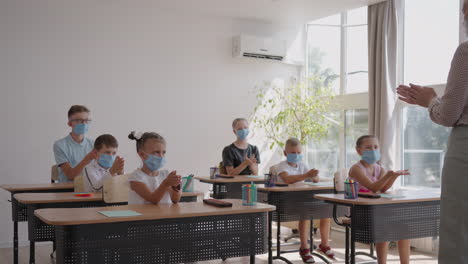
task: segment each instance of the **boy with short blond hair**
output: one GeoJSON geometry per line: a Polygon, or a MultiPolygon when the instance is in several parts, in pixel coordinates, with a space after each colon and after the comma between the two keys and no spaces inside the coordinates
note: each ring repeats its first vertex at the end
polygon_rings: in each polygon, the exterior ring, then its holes
{"type": "MultiPolygon", "coordinates": [[[[308,165],[303,161],[302,148],[301,142],[296,138],[290,138],[286,141],[284,155],[286,156],[286,160],[281,162],[275,166],[279,177],[277,182],[281,183],[292,184],[305,181],[306,179],[310,179],[314,182],[319,182],[318,170],[314,169],[309,169],[308,165]]],[[[301,241],[301,245],[299,253],[304,263],[315,263],[315,261],[308,246],[308,241],[307,220],[301,220],[298,227],[301,241]]],[[[333,260],[334,255],[328,243],[331,224],[331,219],[321,219],[320,223],[321,243],[317,250],[333,260]]]]}

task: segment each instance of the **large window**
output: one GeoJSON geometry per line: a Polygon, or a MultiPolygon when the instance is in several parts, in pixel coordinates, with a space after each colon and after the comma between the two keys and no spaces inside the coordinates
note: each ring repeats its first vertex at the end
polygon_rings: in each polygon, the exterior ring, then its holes
{"type": "Polygon", "coordinates": [[[459,26],[460,4],[460,0],[406,0],[404,6],[405,10],[404,23],[404,70],[404,81],[422,84],[440,84],[446,82],[452,56],[459,43],[459,26]]]}
{"type": "Polygon", "coordinates": [[[445,153],[447,146],[447,141],[449,129],[438,125],[432,122],[428,117],[427,110],[423,108],[414,106],[407,106],[403,112],[404,135],[403,150],[403,166],[411,171],[412,175],[403,177],[403,185],[408,186],[440,187],[440,180],[445,153]]]}
{"type": "Polygon", "coordinates": [[[368,109],[357,109],[355,110],[349,110],[345,111],[345,142],[346,160],[345,167],[349,168],[360,160],[360,159],[356,152],[356,142],[359,137],[363,135],[368,134],[368,109]]]}
{"type": "MultiPolygon", "coordinates": [[[[404,6],[405,10],[404,23],[404,77],[405,83],[415,83],[430,86],[446,82],[451,60],[454,53],[459,43],[459,30],[460,0],[454,0],[442,1],[438,0],[406,0],[404,6]]],[[[438,125],[432,122],[426,109],[414,106],[404,106],[402,113],[402,138],[401,151],[402,167],[411,171],[411,176],[402,177],[402,186],[430,187],[440,188],[441,175],[448,137],[450,129],[438,125]]]]}
{"type": "Polygon", "coordinates": [[[334,121],[326,139],[319,142],[310,142],[308,149],[308,160],[311,166],[318,168],[324,177],[331,177],[340,168],[348,167],[359,160],[355,150],[355,142],[357,137],[368,133],[368,59],[367,36],[367,6],[314,21],[308,24],[307,67],[308,78],[318,74],[324,76],[327,82],[331,82],[331,86],[337,97],[337,107],[330,117],[334,121]]]}

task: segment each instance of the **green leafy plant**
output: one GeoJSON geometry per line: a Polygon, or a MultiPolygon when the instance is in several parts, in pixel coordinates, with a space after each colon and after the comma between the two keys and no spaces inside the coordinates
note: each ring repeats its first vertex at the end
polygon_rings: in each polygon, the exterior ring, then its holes
{"type": "Polygon", "coordinates": [[[265,82],[263,86],[255,89],[257,104],[254,109],[251,120],[258,127],[264,130],[267,138],[271,141],[268,148],[272,149],[276,146],[283,148],[286,139],[290,137],[297,137],[305,147],[312,140],[319,141],[327,136],[329,129],[331,125],[337,125],[341,126],[341,122],[334,120],[333,111],[334,106],[333,102],[334,96],[332,89],[334,81],[340,77],[329,68],[322,68],[322,63],[323,59],[326,54],[317,48],[312,48],[308,54],[308,65],[307,69],[309,78],[305,81],[296,83],[286,87],[265,82]]]}
{"type": "Polygon", "coordinates": [[[333,121],[330,118],[330,113],[333,106],[332,102],[334,97],[331,87],[332,81],[329,80],[330,76],[322,74],[314,74],[305,82],[299,82],[285,88],[267,83],[262,88],[256,88],[257,105],[254,109],[253,114],[251,119],[254,124],[265,131],[267,137],[271,142],[268,148],[272,149],[276,146],[283,148],[285,140],[290,137],[297,137],[304,146],[311,140],[320,140],[326,136],[329,128],[333,121]]]}

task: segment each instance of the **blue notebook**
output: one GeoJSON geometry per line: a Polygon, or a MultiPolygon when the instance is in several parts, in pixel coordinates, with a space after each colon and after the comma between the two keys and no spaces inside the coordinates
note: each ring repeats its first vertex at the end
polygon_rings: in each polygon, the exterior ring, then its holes
{"type": "Polygon", "coordinates": [[[108,217],[124,217],[137,216],[141,215],[140,213],[130,210],[120,210],[116,211],[100,211],[98,212],[108,217]]]}

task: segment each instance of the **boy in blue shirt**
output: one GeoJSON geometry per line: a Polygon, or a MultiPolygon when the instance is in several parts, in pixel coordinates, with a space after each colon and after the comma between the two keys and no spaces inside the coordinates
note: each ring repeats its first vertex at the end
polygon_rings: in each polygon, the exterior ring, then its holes
{"type": "Polygon", "coordinates": [[[89,109],[81,105],[72,105],[68,112],[68,126],[72,128],[70,134],[54,143],[53,148],[56,164],[59,168],[59,182],[65,182],[72,181],[76,176],[80,175],[84,168],[93,160],[97,158],[97,152],[94,148],[94,140],[85,137],[89,127],[90,120],[89,117],[90,112],[89,109]]]}

